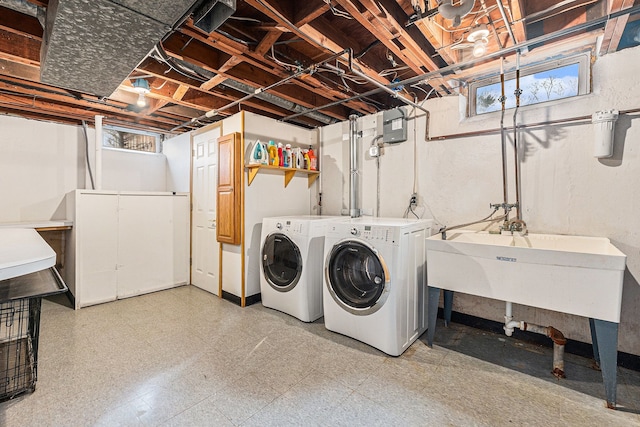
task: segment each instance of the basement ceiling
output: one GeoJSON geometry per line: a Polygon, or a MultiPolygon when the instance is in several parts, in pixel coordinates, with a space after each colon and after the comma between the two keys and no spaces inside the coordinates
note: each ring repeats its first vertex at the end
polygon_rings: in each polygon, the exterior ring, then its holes
{"type": "Polygon", "coordinates": [[[347,119],[351,113],[367,114],[411,102],[421,102],[426,98],[456,93],[459,82],[498,70],[501,55],[511,62],[517,49],[527,55],[564,52],[573,49],[591,49],[595,55],[603,55],[640,43],[639,0],[590,0],[568,1],[534,0],[315,0],[219,0],[226,5],[236,3],[221,25],[209,33],[194,22],[194,12],[203,2],[190,1],[102,0],[0,0],[0,113],[74,124],[94,120],[94,115],[103,115],[104,123],[169,132],[185,132],[243,110],[305,126],[313,127],[347,119]],[[143,77],[149,84],[145,107],[138,107],[134,79],[143,77]],[[474,38],[468,35],[480,28],[485,55],[473,56],[474,38]]]}

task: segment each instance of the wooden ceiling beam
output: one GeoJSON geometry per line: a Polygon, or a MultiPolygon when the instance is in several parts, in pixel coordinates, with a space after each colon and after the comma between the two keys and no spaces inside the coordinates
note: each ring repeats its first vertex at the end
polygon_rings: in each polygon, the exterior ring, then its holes
{"type": "Polygon", "coordinates": [[[40,80],[40,72],[39,67],[16,62],[9,60],[0,58],[0,75],[4,75],[37,82],[40,80]]]}
{"type": "MultiPolygon", "coordinates": [[[[205,102],[206,108],[199,108],[202,112],[223,107],[233,101],[245,95],[246,94],[231,89],[227,89],[213,92],[204,90],[199,86],[197,81],[188,78],[178,73],[170,71],[167,74],[163,65],[155,61],[147,60],[138,67],[138,71],[144,74],[150,74],[160,79],[164,79],[170,82],[174,85],[185,86],[189,89],[191,95],[185,95],[179,100],[175,100],[175,94],[178,90],[169,89],[169,91],[161,94],[154,95],[152,89],[151,97],[159,96],[156,98],[167,102],[198,109],[193,103],[196,95],[190,96],[194,93],[200,92],[199,96],[211,97],[216,100],[215,104],[209,102],[205,102]]],[[[266,114],[284,116],[292,114],[292,112],[283,108],[257,98],[253,98],[244,102],[243,105],[248,106],[254,112],[262,112],[266,114]]],[[[304,118],[300,121],[305,121],[308,125],[316,126],[321,124],[314,120],[304,118]]],[[[196,98],[201,101],[205,98],[196,98]]]]}
{"type": "Polygon", "coordinates": [[[280,30],[276,29],[272,29],[264,36],[258,44],[255,49],[255,53],[261,56],[263,56],[267,53],[282,34],[280,30]]]}
{"type": "Polygon", "coordinates": [[[17,35],[42,41],[43,29],[38,20],[34,17],[0,6],[0,29],[17,34],[17,35]]]}
{"type": "MultiPolygon", "coordinates": [[[[510,23],[513,32],[515,37],[518,42],[522,42],[527,40],[526,33],[525,21],[522,19],[525,17],[522,2],[521,0],[510,0],[509,5],[513,22],[510,23]]],[[[501,0],[495,0],[498,1],[503,1],[501,0]]]]}
{"type": "MultiPolygon", "coordinates": [[[[289,20],[281,14],[275,6],[264,0],[245,0],[245,2],[264,14],[274,21],[286,27],[294,34],[311,44],[321,49],[324,53],[312,58],[317,61],[344,50],[347,46],[343,46],[328,38],[326,34],[316,31],[309,23],[299,28],[291,24],[289,20]]],[[[390,82],[386,79],[378,75],[378,73],[363,62],[356,59],[353,61],[361,70],[365,74],[369,77],[387,86],[390,82]]]]}
{"type": "Polygon", "coordinates": [[[306,0],[308,1],[301,1],[295,2],[297,8],[299,8],[295,11],[295,15],[292,21],[297,28],[301,26],[309,23],[319,17],[325,13],[330,10],[330,6],[325,2],[320,6],[318,8],[317,4],[312,1],[306,0]]]}
{"type": "MultiPolygon", "coordinates": [[[[620,41],[629,18],[628,14],[609,20],[606,24],[603,39],[600,50],[599,55],[603,55],[614,52],[617,50],[620,41]]],[[[609,14],[632,7],[634,4],[634,0],[607,0],[607,13],[609,14]]]]}
{"type": "Polygon", "coordinates": [[[0,58],[28,65],[36,66],[40,66],[40,46],[41,44],[39,40],[2,29],[0,29],[0,58]]]}
{"type": "MultiPolygon", "coordinates": [[[[203,34],[189,22],[181,30],[184,34],[212,48],[221,50],[231,55],[235,55],[244,61],[282,79],[290,76],[291,71],[283,69],[283,67],[270,61],[250,50],[245,46],[222,35],[215,32],[209,35],[203,34]]],[[[335,88],[328,87],[325,83],[316,78],[311,75],[306,75],[298,79],[293,80],[291,84],[298,86],[302,89],[330,99],[336,101],[350,97],[350,95],[335,88]]],[[[359,100],[353,100],[347,101],[344,105],[348,108],[365,114],[377,111],[369,105],[359,100]]]]}

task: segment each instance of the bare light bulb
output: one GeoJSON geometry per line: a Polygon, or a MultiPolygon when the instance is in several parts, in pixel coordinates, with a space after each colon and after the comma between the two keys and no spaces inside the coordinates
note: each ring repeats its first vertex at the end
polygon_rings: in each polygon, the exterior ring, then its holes
{"type": "Polygon", "coordinates": [[[136,104],[140,107],[144,107],[146,106],[146,102],[144,93],[139,93],[139,95],[136,104]]]}
{"type": "Polygon", "coordinates": [[[475,41],[473,47],[473,49],[472,53],[475,58],[483,56],[486,53],[487,49],[487,42],[486,38],[482,38],[475,41]]]}

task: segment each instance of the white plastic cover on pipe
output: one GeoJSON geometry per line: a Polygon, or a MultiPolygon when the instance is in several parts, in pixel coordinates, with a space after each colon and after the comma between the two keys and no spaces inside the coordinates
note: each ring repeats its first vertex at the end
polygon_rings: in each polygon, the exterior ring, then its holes
{"type": "Polygon", "coordinates": [[[102,190],[102,157],[103,135],[103,124],[102,122],[103,116],[97,114],[95,117],[95,190],[102,190]]]}
{"type": "Polygon", "coordinates": [[[595,126],[594,157],[599,158],[607,158],[613,156],[613,151],[615,128],[615,122],[617,121],[619,113],[618,110],[596,111],[592,116],[592,122],[595,126]]]}
{"type": "Polygon", "coordinates": [[[470,13],[473,8],[475,4],[475,0],[459,0],[456,6],[453,5],[453,0],[445,0],[438,8],[439,13],[446,19],[452,20],[452,26],[457,27],[459,26],[463,17],[470,13]]]}

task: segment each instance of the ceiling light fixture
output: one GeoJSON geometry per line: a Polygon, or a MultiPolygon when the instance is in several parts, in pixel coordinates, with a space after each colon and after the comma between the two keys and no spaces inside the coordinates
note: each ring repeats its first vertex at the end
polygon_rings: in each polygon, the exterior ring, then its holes
{"type": "Polygon", "coordinates": [[[143,78],[138,78],[133,80],[132,84],[135,92],[139,94],[138,99],[136,103],[140,108],[146,106],[146,102],[145,95],[150,92],[150,88],[149,84],[147,80],[143,78]]]}
{"type": "Polygon", "coordinates": [[[487,49],[489,30],[485,24],[481,24],[476,27],[472,29],[467,37],[468,42],[473,43],[473,48],[472,53],[474,57],[481,57],[486,53],[487,49]]]}

